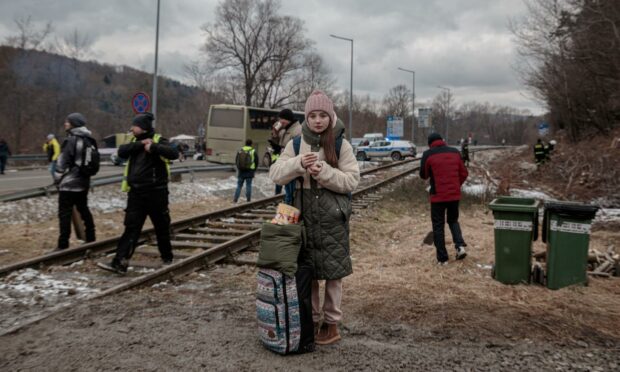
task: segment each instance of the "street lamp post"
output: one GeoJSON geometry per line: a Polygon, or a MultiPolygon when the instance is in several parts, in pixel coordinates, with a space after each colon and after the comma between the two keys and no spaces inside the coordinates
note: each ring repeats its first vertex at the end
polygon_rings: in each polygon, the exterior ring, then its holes
{"type": "Polygon", "coordinates": [[[440,85],[436,87],[446,91],[447,91],[448,95],[448,102],[445,114],[445,126],[446,130],[445,135],[445,141],[448,145],[448,134],[449,130],[448,125],[448,113],[450,105],[451,96],[451,92],[450,88],[444,87],[440,85]]]}
{"type": "Polygon", "coordinates": [[[348,137],[351,142],[352,136],[352,116],[353,94],[353,46],[354,40],[352,39],[330,34],[330,38],[331,37],[351,42],[351,56],[350,63],[351,61],[350,74],[350,87],[349,110],[349,124],[348,137]]]}
{"type": "Polygon", "coordinates": [[[414,70],[410,70],[399,67],[398,68],[399,70],[413,74],[412,75],[412,125],[411,142],[415,144],[415,91],[415,72],[414,70]]]}
{"type": "Polygon", "coordinates": [[[152,108],[152,112],[155,118],[153,124],[154,128],[157,118],[157,92],[158,60],[158,50],[159,30],[160,8],[160,0],[157,0],[157,8],[156,29],[156,33],[155,54],[154,67],[153,88],[152,95],[153,99],[152,108]]]}

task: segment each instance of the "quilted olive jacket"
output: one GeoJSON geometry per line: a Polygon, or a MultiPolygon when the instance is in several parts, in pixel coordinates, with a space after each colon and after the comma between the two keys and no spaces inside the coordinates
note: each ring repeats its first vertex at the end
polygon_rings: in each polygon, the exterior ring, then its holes
{"type": "Polygon", "coordinates": [[[311,183],[311,177],[301,165],[301,155],[310,151],[310,145],[305,142],[302,137],[299,155],[295,155],[292,140],[288,143],[277,162],[270,169],[270,177],[276,184],[285,184],[300,177],[304,178],[303,196],[298,188],[295,198],[295,204],[301,208],[306,232],[306,243],[300,254],[299,261],[311,264],[315,271],[315,279],[319,280],[328,279],[340,279],[352,273],[349,242],[349,221],[352,209],[350,200],[347,194],[355,190],[359,182],[360,176],[359,167],[351,146],[347,141],[343,140],[337,167],[332,167],[326,162],[322,147],[319,152],[319,158],[323,163],[322,171],[317,175],[311,183]]]}

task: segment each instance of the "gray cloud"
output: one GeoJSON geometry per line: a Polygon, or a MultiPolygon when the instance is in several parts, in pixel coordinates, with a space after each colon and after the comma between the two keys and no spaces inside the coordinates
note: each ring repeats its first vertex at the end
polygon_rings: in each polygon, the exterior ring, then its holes
{"type": "MultiPolygon", "coordinates": [[[[539,104],[527,97],[512,68],[515,52],[507,26],[509,18],[521,16],[526,9],[521,2],[513,0],[435,0],[419,1],[409,0],[387,1],[365,0],[283,0],[282,13],[296,16],[304,21],[307,34],[336,77],[338,89],[349,89],[350,43],[332,38],[328,34],[336,34],[354,39],[354,89],[357,94],[368,94],[380,100],[395,84],[411,85],[411,75],[396,69],[401,67],[416,70],[416,94],[418,102],[429,101],[439,92],[437,85],[451,87],[458,103],[476,100],[530,109],[536,113],[543,111],[539,104]]],[[[39,25],[52,20],[56,35],[67,35],[75,29],[91,38],[94,57],[102,62],[128,65],[152,72],[153,66],[156,0],[119,1],[69,0],[51,2],[43,0],[0,1],[0,40],[15,32],[13,18],[29,16],[39,25]]],[[[183,80],[183,65],[200,57],[199,48],[205,39],[200,26],[212,21],[217,1],[189,0],[180,1],[162,0],[160,31],[160,65],[162,73],[183,80]]]]}

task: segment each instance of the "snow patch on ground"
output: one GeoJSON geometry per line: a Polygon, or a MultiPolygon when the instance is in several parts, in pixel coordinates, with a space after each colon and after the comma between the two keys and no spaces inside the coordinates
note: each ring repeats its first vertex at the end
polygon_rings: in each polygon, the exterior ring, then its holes
{"type": "Polygon", "coordinates": [[[510,189],[511,196],[515,197],[530,198],[545,201],[549,201],[556,200],[556,199],[541,191],[537,190],[510,189]]]}
{"type": "Polygon", "coordinates": [[[470,195],[476,196],[480,196],[484,195],[487,191],[487,185],[483,184],[471,183],[464,183],[462,187],[462,192],[463,192],[470,195]]]}
{"type": "Polygon", "coordinates": [[[597,213],[595,217],[595,222],[620,222],[620,209],[605,208],[601,208],[597,213]]]}
{"type": "Polygon", "coordinates": [[[69,296],[77,298],[85,297],[99,291],[99,289],[89,287],[90,279],[80,274],[75,277],[64,278],[60,280],[32,269],[25,269],[9,274],[0,284],[0,302],[11,305],[18,304],[30,306],[42,303],[55,303],[69,296]]]}
{"type": "MultiPolygon", "coordinates": [[[[10,202],[0,203],[0,224],[34,223],[56,218],[58,207],[58,195],[53,195],[49,197],[39,197],[10,202]]],[[[170,203],[185,202],[210,196],[227,197],[232,201],[237,182],[237,176],[230,176],[226,178],[205,178],[197,179],[192,182],[186,178],[182,182],[169,184],[170,203]]],[[[120,186],[117,184],[98,187],[89,193],[89,205],[91,212],[96,214],[113,212],[126,207],[127,195],[120,191],[120,186]]],[[[273,195],[275,191],[275,185],[268,177],[268,173],[258,173],[253,181],[252,198],[254,200],[273,195]]],[[[245,200],[245,185],[240,199],[245,200]]]]}

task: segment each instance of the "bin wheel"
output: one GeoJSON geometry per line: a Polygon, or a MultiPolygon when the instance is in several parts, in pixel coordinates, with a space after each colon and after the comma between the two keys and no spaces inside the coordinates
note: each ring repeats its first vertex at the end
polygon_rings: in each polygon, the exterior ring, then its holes
{"type": "Polygon", "coordinates": [[[492,265],[491,274],[491,276],[494,280],[496,276],[495,273],[496,275],[495,270],[495,265],[492,265]]]}

